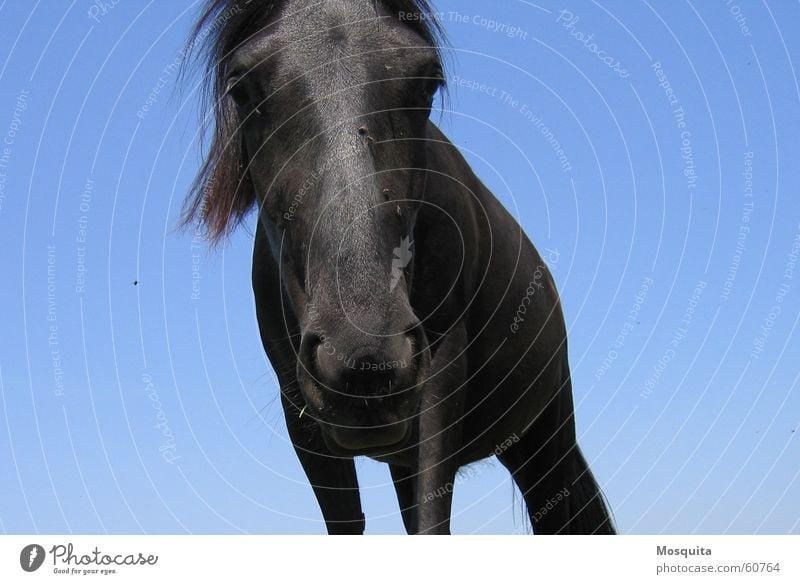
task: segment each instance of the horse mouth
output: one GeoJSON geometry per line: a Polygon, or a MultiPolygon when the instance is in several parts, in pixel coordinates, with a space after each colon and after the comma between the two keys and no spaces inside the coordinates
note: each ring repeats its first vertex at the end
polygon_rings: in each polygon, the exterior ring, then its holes
{"type": "Polygon", "coordinates": [[[407,419],[399,422],[383,426],[363,428],[335,426],[329,426],[323,433],[328,446],[334,453],[347,456],[366,455],[372,456],[392,453],[408,441],[411,430],[411,424],[407,419]]]}
{"type": "Polygon", "coordinates": [[[413,363],[416,384],[391,394],[371,395],[356,395],[346,394],[321,385],[309,375],[305,367],[298,370],[298,379],[301,393],[308,407],[308,413],[318,424],[325,444],[332,454],[343,457],[366,456],[374,457],[391,455],[403,450],[409,442],[414,426],[413,421],[419,408],[420,388],[429,367],[429,350],[427,349],[420,360],[413,363]]]}

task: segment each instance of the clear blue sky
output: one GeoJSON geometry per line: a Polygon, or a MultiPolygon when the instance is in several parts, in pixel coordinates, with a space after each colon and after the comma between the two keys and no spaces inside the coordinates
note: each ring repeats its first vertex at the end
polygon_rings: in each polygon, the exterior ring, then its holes
{"type": "MultiPolygon", "coordinates": [[[[437,2],[450,42],[451,109],[440,122],[551,263],[566,308],[580,441],[612,505],[620,530],[629,533],[800,533],[800,364],[796,331],[800,310],[800,223],[800,91],[798,87],[800,6],[795,2],[576,2],[545,8],[520,0],[437,2]]],[[[66,2],[3,2],[0,10],[0,232],[3,284],[0,288],[0,532],[214,532],[323,533],[318,507],[287,440],[273,374],[260,347],[249,281],[252,229],[242,229],[217,253],[175,230],[177,212],[199,162],[196,86],[176,95],[172,69],[199,6],[191,2],[121,1],[104,14],[89,0],[66,2]]],[[[487,460],[467,470],[456,487],[453,528],[456,533],[524,532],[519,498],[499,463],[487,460]]],[[[358,461],[368,533],[398,533],[403,530],[387,469],[375,461],[358,461]]]]}

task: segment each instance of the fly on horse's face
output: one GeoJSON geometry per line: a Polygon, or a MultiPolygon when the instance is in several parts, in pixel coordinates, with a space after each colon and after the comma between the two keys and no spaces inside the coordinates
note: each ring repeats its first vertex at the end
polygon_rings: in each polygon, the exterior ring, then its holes
{"type": "Polygon", "coordinates": [[[415,216],[424,194],[427,126],[433,96],[443,79],[437,51],[395,15],[383,14],[380,5],[371,1],[331,0],[321,3],[286,2],[267,28],[236,48],[225,65],[226,98],[234,101],[249,177],[260,206],[260,220],[267,233],[272,254],[279,263],[286,301],[298,318],[301,336],[296,376],[310,416],[320,420],[330,447],[339,453],[379,452],[401,444],[408,436],[430,359],[426,335],[409,302],[415,216]]]}

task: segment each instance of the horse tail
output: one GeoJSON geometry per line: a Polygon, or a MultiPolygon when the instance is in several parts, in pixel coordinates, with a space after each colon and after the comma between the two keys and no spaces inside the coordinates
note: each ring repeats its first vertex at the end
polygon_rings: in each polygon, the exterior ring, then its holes
{"type": "Polygon", "coordinates": [[[612,535],[616,533],[612,520],[611,512],[604,495],[590,469],[578,445],[576,443],[567,457],[566,466],[566,474],[572,481],[574,493],[569,499],[570,517],[561,529],[563,533],[572,534],[589,534],[612,535]]]}

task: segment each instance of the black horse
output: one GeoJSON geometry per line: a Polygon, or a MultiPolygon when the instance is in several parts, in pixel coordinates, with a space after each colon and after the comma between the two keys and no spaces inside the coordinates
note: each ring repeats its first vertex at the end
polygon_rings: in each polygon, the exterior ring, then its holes
{"type": "Polygon", "coordinates": [[[565,325],[550,271],[514,219],[478,179],[458,151],[429,119],[434,94],[444,85],[439,26],[425,0],[211,0],[196,26],[190,46],[205,46],[214,126],[213,142],[187,203],[185,221],[201,221],[213,241],[221,240],[254,206],[258,208],[252,275],[258,322],[264,347],[278,377],[288,433],[317,498],[329,533],[362,533],[365,527],[353,457],[364,454],[389,464],[406,529],[410,533],[449,533],[452,487],[460,466],[496,454],[522,491],[535,533],[614,533],[614,529],[601,492],[576,443],[565,325]]]}

